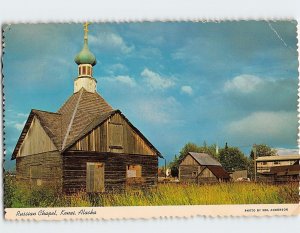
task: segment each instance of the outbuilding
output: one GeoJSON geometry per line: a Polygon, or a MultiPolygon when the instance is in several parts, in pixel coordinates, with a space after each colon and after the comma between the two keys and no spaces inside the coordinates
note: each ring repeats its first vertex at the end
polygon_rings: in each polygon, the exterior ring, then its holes
{"type": "Polygon", "coordinates": [[[179,167],[179,178],[180,182],[187,183],[194,183],[198,184],[209,183],[214,183],[226,181],[230,181],[230,176],[224,169],[220,163],[214,158],[211,155],[204,153],[189,152],[181,161],[179,167]]]}

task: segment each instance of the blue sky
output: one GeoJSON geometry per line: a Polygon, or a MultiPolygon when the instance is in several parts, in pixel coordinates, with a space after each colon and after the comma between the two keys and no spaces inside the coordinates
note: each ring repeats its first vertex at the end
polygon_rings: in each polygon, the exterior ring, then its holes
{"type": "MultiPolygon", "coordinates": [[[[205,141],[209,144],[217,143],[222,147],[227,141],[229,145],[240,147],[245,153],[249,152],[250,145],[264,143],[276,148],[297,149],[297,100],[298,62],[296,28],[296,21],[229,21],[227,22],[182,22],[112,23],[92,24],[89,28],[89,47],[96,57],[98,62],[94,69],[94,76],[98,82],[98,91],[113,107],[122,111],[128,118],[157,148],[169,161],[189,141],[201,144],[205,141]]],[[[74,62],[75,55],[81,50],[83,42],[83,24],[17,24],[19,25],[3,25],[5,46],[3,60],[5,103],[5,139],[8,161],[10,157],[28,114],[32,108],[50,111],[56,111],[73,92],[73,81],[77,74],[77,66],[74,62]]],[[[6,169],[14,166],[14,162],[5,162],[6,169]]]]}

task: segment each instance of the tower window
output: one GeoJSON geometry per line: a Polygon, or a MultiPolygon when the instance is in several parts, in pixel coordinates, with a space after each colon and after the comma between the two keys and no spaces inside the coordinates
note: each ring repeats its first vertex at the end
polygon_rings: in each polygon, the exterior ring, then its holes
{"type": "Polygon", "coordinates": [[[83,68],[82,74],[84,74],[85,76],[86,72],[86,67],[85,66],[81,67],[83,68]]]}

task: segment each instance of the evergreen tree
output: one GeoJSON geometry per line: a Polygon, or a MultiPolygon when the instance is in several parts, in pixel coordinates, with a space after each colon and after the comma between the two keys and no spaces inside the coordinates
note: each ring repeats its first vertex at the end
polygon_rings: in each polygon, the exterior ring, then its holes
{"type": "Polygon", "coordinates": [[[247,158],[238,148],[234,147],[229,147],[227,143],[226,144],[224,148],[225,149],[221,149],[219,155],[220,162],[226,171],[230,172],[232,171],[239,170],[243,170],[248,168],[248,160],[247,158]]]}

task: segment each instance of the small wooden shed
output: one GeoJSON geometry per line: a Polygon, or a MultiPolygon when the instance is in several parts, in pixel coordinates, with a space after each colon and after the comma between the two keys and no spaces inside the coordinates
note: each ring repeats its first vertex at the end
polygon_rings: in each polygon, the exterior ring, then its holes
{"type": "Polygon", "coordinates": [[[224,169],[220,163],[214,158],[211,155],[204,153],[189,152],[181,161],[179,167],[179,178],[180,182],[193,183],[201,184],[204,183],[215,183],[217,182],[230,181],[230,176],[224,169]]]}

